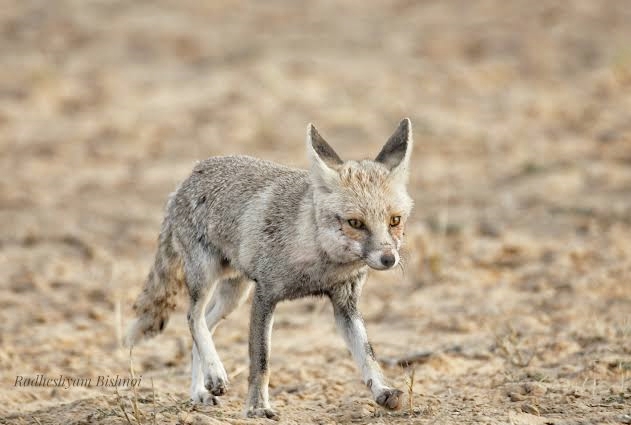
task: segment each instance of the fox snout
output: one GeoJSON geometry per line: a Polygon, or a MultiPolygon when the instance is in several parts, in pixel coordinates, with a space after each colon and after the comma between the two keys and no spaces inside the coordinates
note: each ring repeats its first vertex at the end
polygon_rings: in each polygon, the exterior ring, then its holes
{"type": "Polygon", "coordinates": [[[388,249],[376,250],[370,253],[366,258],[366,264],[370,267],[377,270],[386,270],[395,267],[398,263],[400,258],[399,254],[396,249],[388,249]]]}
{"type": "Polygon", "coordinates": [[[397,260],[395,256],[391,253],[383,253],[381,257],[381,262],[384,267],[388,268],[393,267],[397,260]]]}

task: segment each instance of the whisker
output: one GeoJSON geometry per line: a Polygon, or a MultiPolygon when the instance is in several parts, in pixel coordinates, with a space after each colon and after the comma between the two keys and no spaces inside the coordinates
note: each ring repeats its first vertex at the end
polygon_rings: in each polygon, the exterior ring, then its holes
{"type": "Polygon", "coordinates": [[[398,266],[401,270],[402,275],[405,275],[410,257],[411,252],[404,247],[402,247],[399,251],[400,258],[398,266]]]}

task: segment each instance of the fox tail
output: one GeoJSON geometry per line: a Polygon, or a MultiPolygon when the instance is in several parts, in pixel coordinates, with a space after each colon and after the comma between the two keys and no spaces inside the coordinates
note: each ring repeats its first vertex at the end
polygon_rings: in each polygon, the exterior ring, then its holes
{"type": "Polygon", "coordinates": [[[176,306],[176,296],[184,281],[183,264],[179,254],[175,251],[172,241],[172,230],[166,222],[159,237],[159,245],[155,260],[144,287],[134,304],[133,308],[136,313],[136,317],[129,327],[124,341],[126,346],[131,347],[143,339],[153,337],[162,331],[168,322],[169,316],[176,306]]]}

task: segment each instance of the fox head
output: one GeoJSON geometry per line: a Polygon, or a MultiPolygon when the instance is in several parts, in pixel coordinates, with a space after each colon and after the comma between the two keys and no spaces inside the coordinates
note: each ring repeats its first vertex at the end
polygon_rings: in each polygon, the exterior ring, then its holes
{"type": "Polygon", "coordinates": [[[343,161],[311,123],[307,130],[307,150],[311,165],[310,176],[314,190],[315,219],[319,244],[332,260],[341,263],[362,261],[373,269],[383,270],[395,267],[400,261],[399,250],[401,246],[405,224],[412,208],[413,202],[406,189],[412,144],[412,132],[410,119],[404,118],[374,160],[343,161]]]}

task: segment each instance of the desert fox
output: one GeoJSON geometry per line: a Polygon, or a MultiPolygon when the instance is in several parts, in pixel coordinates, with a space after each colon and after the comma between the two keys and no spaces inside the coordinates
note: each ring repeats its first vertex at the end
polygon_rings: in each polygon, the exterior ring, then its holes
{"type": "Polygon", "coordinates": [[[381,271],[398,265],[404,226],[414,203],[406,191],[412,142],[411,122],[408,118],[402,120],[375,160],[343,161],[310,123],[307,130],[307,150],[311,166],[309,171],[290,168],[247,156],[214,157],[198,163],[191,174],[168,199],[154,264],[143,289],[134,305],[137,316],[127,335],[127,344],[132,346],[141,339],[162,331],[174,306],[175,295],[180,286],[186,286],[190,299],[188,322],[193,339],[191,399],[197,402],[216,404],[227,389],[228,378],[211,337],[218,324],[240,304],[254,286],[249,339],[249,385],[245,414],[250,417],[279,418],[270,405],[268,393],[270,342],[274,310],[277,302],[309,296],[327,296],[332,303],[336,322],[367,386],[378,404],[389,409],[397,409],[402,401],[402,392],[386,385],[367,335],[358,307],[358,301],[369,267],[381,271]]]}

